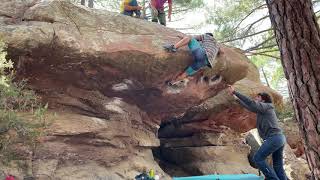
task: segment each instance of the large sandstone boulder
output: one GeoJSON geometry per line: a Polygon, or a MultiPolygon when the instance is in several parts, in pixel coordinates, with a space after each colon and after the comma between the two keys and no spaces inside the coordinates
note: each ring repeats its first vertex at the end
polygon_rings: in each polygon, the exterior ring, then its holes
{"type": "MultiPolygon", "coordinates": [[[[262,85],[256,67],[237,49],[221,45],[221,52],[216,61],[215,67],[198,74],[191,80],[178,88],[167,87],[165,82],[181,72],[193,60],[186,47],[174,54],[165,52],[162,48],[163,43],[178,41],[180,33],[153,23],[101,10],[89,9],[65,1],[9,0],[0,4],[0,37],[8,44],[8,58],[14,61],[18,79],[28,79],[28,86],[34,90],[41,96],[43,101],[48,102],[50,110],[57,114],[48,130],[47,136],[42,138],[41,144],[30,158],[33,172],[38,174],[37,169],[59,179],[67,177],[74,179],[98,179],[107,175],[114,178],[129,179],[145,168],[153,168],[164,178],[169,178],[152,159],[151,149],[160,145],[157,135],[162,138],[185,138],[201,133],[223,133],[229,128],[236,133],[245,132],[255,127],[255,115],[243,109],[225,92],[226,84],[234,84],[237,89],[248,95],[253,96],[261,91],[269,92],[273,97],[276,105],[281,104],[281,96],[274,91],[262,85]],[[217,73],[223,77],[222,81],[215,81],[217,73]],[[94,169],[98,171],[94,174],[90,169],[94,169]]],[[[225,151],[237,155],[236,142],[227,146],[219,145],[202,149],[199,143],[196,149],[182,148],[172,154],[200,152],[213,161],[225,151]]],[[[212,172],[209,164],[198,172],[207,173],[212,172]]],[[[199,165],[189,162],[189,169],[199,165]]],[[[218,174],[226,171],[216,168],[218,174]]],[[[194,157],[194,161],[203,157],[194,157]]],[[[245,161],[241,155],[241,162],[245,161]]]]}

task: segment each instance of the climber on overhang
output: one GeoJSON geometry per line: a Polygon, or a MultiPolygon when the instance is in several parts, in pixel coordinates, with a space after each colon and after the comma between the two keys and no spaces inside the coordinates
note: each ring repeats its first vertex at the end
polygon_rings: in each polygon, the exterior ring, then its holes
{"type": "MultiPolygon", "coordinates": [[[[209,67],[212,68],[214,64],[214,62],[219,52],[219,46],[212,33],[205,33],[205,34],[189,37],[191,36],[178,36],[182,39],[181,40],[175,44],[170,44],[163,46],[165,50],[175,53],[178,49],[179,48],[188,45],[190,51],[191,51],[193,58],[193,62],[190,66],[186,68],[186,70],[181,73],[175,78],[168,82],[169,85],[172,85],[188,77],[192,76],[201,69],[205,67],[209,67]]],[[[217,77],[220,78],[219,74],[217,77]]]]}

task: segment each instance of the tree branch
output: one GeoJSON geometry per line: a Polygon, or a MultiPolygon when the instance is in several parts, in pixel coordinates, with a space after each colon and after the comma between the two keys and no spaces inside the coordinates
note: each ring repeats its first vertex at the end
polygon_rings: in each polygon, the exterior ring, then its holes
{"type": "MultiPolygon", "coordinates": [[[[263,53],[275,52],[279,51],[279,49],[274,49],[272,50],[260,51],[256,53],[262,53],[265,54],[263,53]]],[[[253,52],[249,52],[247,53],[251,53],[253,52]]]]}
{"type": "Polygon", "coordinates": [[[320,0],[315,0],[311,2],[313,3],[311,4],[315,5],[315,4],[320,2],[320,0]]]}
{"type": "Polygon", "coordinates": [[[245,52],[249,52],[253,50],[256,50],[258,48],[271,40],[272,40],[276,37],[274,35],[264,41],[260,43],[259,44],[249,48],[245,50],[245,52]]]}
{"type": "Polygon", "coordinates": [[[280,59],[280,57],[275,56],[267,54],[261,53],[251,53],[250,51],[250,54],[246,54],[247,56],[251,56],[258,55],[270,57],[277,59],[280,59]]]}
{"type": "Polygon", "coordinates": [[[237,38],[224,41],[222,43],[232,42],[237,40],[244,39],[245,38],[254,36],[262,33],[267,32],[274,29],[270,28],[262,31],[261,31],[248,35],[237,38]]]}
{"type": "Polygon", "coordinates": [[[258,48],[260,47],[258,47],[254,49],[252,49],[249,51],[244,51],[246,52],[250,52],[254,50],[256,51],[259,50],[265,49],[272,48],[276,46],[277,46],[277,44],[273,44],[271,45],[258,48]]]}
{"type": "Polygon", "coordinates": [[[252,14],[257,10],[263,8],[261,7],[266,6],[266,4],[263,4],[259,6],[250,11],[249,14],[246,15],[237,25],[234,29],[233,31],[234,31],[239,28],[239,27],[242,23],[244,20],[245,20],[252,14]]]}
{"type": "Polygon", "coordinates": [[[268,15],[266,16],[265,16],[255,21],[249,25],[248,26],[248,27],[244,34],[247,34],[255,24],[269,17],[269,15],[268,15]]]}

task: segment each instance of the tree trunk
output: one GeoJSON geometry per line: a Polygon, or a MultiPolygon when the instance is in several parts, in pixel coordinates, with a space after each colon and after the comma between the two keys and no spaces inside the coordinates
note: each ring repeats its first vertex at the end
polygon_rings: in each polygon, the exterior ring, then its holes
{"type": "Polygon", "coordinates": [[[320,180],[320,94],[320,38],[319,29],[313,9],[311,0],[266,0],[269,9],[270,17],[277,41],[279,47],[281,51],[281,58],[282,64],[288,84],[290,96],[294,106],[295,114],[299,124],[301,133],[304,140],[307,160],[313,176],[316,180],[320,180]]]}
{"type": "Polygon", "coordinates": [[[85,7],[85,0],[81,0],[81,5],[84,5],[85,7]]]}
{"type": "Polygon", "coordinates": [[[93,8],[94,4],[94,0],[89,0],[88,3],[88,7],[93,8]]]}

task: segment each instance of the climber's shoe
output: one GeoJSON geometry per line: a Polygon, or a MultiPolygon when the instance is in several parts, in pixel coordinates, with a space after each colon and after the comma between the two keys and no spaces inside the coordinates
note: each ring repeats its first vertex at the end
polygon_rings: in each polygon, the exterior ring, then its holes
{"type": "Polygon", "coordinates": [[[176,49],[173,44],[166,44],[168,45],[164,45],[163,48],[168,51],[171,52],[176,52],[177,51],[177,47],[176,49]]]}

